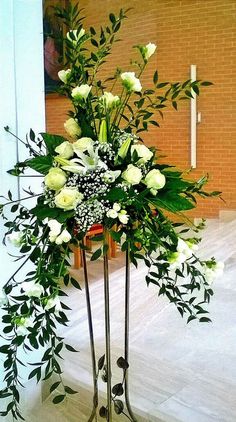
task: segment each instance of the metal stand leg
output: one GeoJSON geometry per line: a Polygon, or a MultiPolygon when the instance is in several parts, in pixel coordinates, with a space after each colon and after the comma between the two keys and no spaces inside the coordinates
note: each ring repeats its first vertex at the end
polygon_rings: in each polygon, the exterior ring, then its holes
{"type": "MultiPolygon", "coordinates": [[[[128,246],[128,248],[126,252],[126,263],[125,284],[125,343],[124,341],[125,345],[124,344],[125,350],[124,357],[127,362],[129,362],[129,325],[130,297],[130,259],[129,255],[130,251],[128,246]]],[[[129,369],[127,369],[125,373],[125,380],[124,384],[125,396],[125,401],[126,405],[129,415],[131,418],[132,422],[137,422],[137,420],[134,415],[131,406],[129,398],[129,392],[128,373],[129,369]]]]}
{"type": "MultiPolygon", "coordinates": [[[[85,289],[86,297],[87,310],[89,330],[90,341],[91,355],[92,362],[93,378],[94,395],[93,398],[93,409],[89,419],[88,422],[92,422],[95,419],[97,422],[97,418],[98,396],[97,373],[96,356],[95,351],[94,336],[93,329],[92,314],[90,298],[89,286],[87,268],[86,258],[85,251],[86,250],[82,249],[82,254],[84,274],[85,289]]],[[[82,243],[84,247],[84,240],[82,243]]]]}
{"type": "Polygon", "coordinates": [[[104,289],[105,311],[105,327],[106,349],[106,355],[107,377],[107,413],[106,420],[110,422],[112,422],[112,405],[111,382],[111,358],[110,335],[110,315],[109,292],[109,285],[108,262],[108,256],[106,252],[104,255],[104,289]]]}

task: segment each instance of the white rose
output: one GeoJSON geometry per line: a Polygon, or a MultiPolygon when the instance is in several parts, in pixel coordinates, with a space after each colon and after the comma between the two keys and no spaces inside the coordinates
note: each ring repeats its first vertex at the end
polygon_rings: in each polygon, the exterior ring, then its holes
{"type": "Polygon", "coordinates": [[[128,223],[129,217],[125,210],[121,210],[118,215],[118,217],[119,221],[123,224],[127,224],[128,223]]]}
{"type": "Polygon", "coordinates": [[[122,173],[122,177],[127,183],[132,185],[139,184],[142,178],[142,174],[141,169],[131,164],[129,164],[126,170],[122,173]]]}
{"type": "Polygon", "coordinates": [[[77,44],[77,43],[80,39],[85,34],[85,30],[82,28],[81,27],[80,31],[76,30],[72,30],[68,31],[66,35],[68,40],[72,42],[73,44],[77,44]]]}
{"type": "Polygon", "coordinates": [[[8,302],[7,296],[6,295],[3,289],[0,289],[0,307],[5,306],[8,302]]]}
{"type": "Polygon", "coordinates": [[[149,161],[152,157],[153,156],[153,152],[148,148],[145,145],[141,144],[136,144],[138,145],[133,145],[131,148],[131,153],[132,155],[135,151],[140,159],[137,162],[137,164],[144,164],[149,161]]]}
{"type": "Polygon", "coordinates": [[[83,194],[82,194],[75,188],[64,188],[56,195],[54,200],[56,207],[60,208],[66,211],[75,209],[77,205],[81,202],[83,198],[83,194]]]}
{"type": "Polygon", "coordinates": [[[52,298],[52,297],[48,299],[46,304],[45,306],[45,310],[49,310],[55,307],[54,313],[58,315],[61,310],[62,312],[62,308],[61,303],[58,297],[52,298]]]}
{"type": "Polygon", "coordinates": [[[79,152],[83,152],[88,151],[92,149],[93,149],[93,147],[94,143],[92,139],[88,137],[82,137],[72,144],[73,149],[75,153],[79,152]]]}
{"type": "Polygon", "coordinates": [[[120,204],[118,203],[114,203],[113,206],[113,210],[116,210],[114,211],[119,212],[121,208],[120,204]]]}
{"type": "Polygon", "coordinates": [[[68,159],[72,157],[74,153],[73,148],[70,142],[66,141],[64,142],[63,142],[58,146],[55,148],[55,152],[59,154],[62,157],[66,159],[68,159]]]}
{"type": "Polygon", "coordinates": [[[93,87],[86,84],[82,84],[82,85],[76,87],[72,89],[71,96],[76,100],[86,100],[92,88],[93,87]]]}
{"type": "Polygon", "coordinates": [[[56,238],[55,242],[57,245],[61,245],[64,241],[66,243],[70,241],[71,240],[71,236],[69,232],[65,229],[61,232],[61,234],[56,238]]]}
{"type": "Polygon", "coordinates": [[[135,72],[125,72],[121,74],[122,83],[125,88],[126,88],[128,92],[132,92],[132,91],[136,92],[140,92],[142,89],[141,83],[140,83],[139,79],[135,76],[135,72]]]}
{"type": "Polygon", "coordinates": [[[156,46],[154,43],[149,42],[143,49],[144,56],[145,60],[147,60],[154,54],[157,47],[156,46]]]}
{"type": "Polygon", "coordinates": [[[64,171],[59,168],[55,167],[54,167],[50,169],[48,174],[45,176],[44,181],[45,185],[50,189],[55,190],[55,191],[61,189],[65,184],[67,179],[66,174],[64,171]]]}
{"type": "MultiPolygon", "coordinates": [[[[78,138],[81,134],[81,129],[76,119],[72,118],[68,118],[64,124],[64,127],[69,136],[74,139],[78,138]]],[[[71,158],[69,157],[64,157],[67,158],[71,158]]]]}
{"type": "Polygon", "coordinates": [[[118,215],[117,211],[113,210],[115,209],[111,209],[109,210],[108,210],[106,214],[108,218],[110,218],[114,219],[118,217],[118,215]]]}
{"type": "Polygon", "coordinates": [[[112,108],[117,107],[120,101],[119,96],[114,96],[112,93],[108,92],[104,92],[104,93],[100,98],[101,101],[107,109],[111,109],[112,108]]]}
{"type": "Polygon", "coordinates": [[[113,171],[109,170],[105,172],[103,176],[103,179],[105,183],[112,183],[120,176],[121,172],[120,170],[113,171]]]}
{"type": "Polygon", "coordinates": [[[15,231],[17,232],[13,232],[7,236],[7,238],[10,242],[10,243],[16,247],[20,247],[22,243],[23,239],[23,234],[19,231],[15,231]]]}
{"type": "Polygon", "coordinates": [[[157,169],[152,169],[146,176],[144,180],[144,182],[151,191],[152,195],[156,195],[158,190],[164,187],[164,186],[166,182],[165,176],[157,169]]]}
{"type": "Polygon", "coordinates": [[[71,69],[66,69],[68,70],[61,70],[58,72],[58,76],[61,81],[66,84],[68,80],[71,73],[71,69]]]}
{"type": "Polygon", "coordinates": [[[44,292],[44,290],[43,286],[38,283],[33,282],[35,281],[31,281],[29,282],[23,282],[21,285],[25,293],[28,297],[35,297],[39,298],[44,292]]]}

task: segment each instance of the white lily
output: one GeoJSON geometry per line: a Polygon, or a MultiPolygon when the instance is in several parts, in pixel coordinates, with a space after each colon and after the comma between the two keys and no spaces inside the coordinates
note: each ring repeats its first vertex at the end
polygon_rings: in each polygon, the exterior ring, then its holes
{"type": "Polygon", "coordinates": [[[76,153],[78,157],[77,161],[85,170],[85,171],[89,170],[93,170],[99,167],[107,169],[107,165],[99,158],[98,152],[98,148],[95,149],[95,151],[92,147],[87,150],[87,154],[77,150],[76,153]]]}

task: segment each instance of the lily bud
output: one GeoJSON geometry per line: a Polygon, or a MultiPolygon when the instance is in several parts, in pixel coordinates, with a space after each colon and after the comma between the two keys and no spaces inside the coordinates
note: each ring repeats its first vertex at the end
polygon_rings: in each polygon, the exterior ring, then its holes
{"type": "Polygon", "coordinates": [[[118,156],[123,159],[125,158],[127,154],[131,143],[131,139],[129,138],[127,138],[121,146],[118,151],[118,156]]]}
{"type": "Polygon", "coordinates": [[[99,137],[98,138],[100,143],[106,143],[107,141],[107,124],[105,119],[104,119],[101,121],[99,133],[99,137]]]}
{"type": "Polygon", "coordinates": [[[54,161],[55,161],[61,165],[69,165],[70,163],[70,161],[60,156],[56,156],[54,157],[54,161]]]}

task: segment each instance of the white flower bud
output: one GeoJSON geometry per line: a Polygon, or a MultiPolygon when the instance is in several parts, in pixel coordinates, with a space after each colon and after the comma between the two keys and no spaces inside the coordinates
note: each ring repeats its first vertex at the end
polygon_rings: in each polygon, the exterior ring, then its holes
{"type": "Polygon", "coordinates": [[[113,210],[115,209],[111,209],[109,210],[108,210],[106,214],[108,218],[112,218],[113,219],[117,218],[118,214],[117,211],[113,210]]]}
{"type": "Polygon", "coordinates": [[[26,296],[31,297],[35,297],[39,298],[44,292],[44,290],[43,286],[38,283],[33,282],[35,281],[32,281],[28,282],[23,282],[21,285],[24,291],[26,296]]]}
{"type": "Polygon", "coordinates": [[[58,76],[61,81],[66,84],[68,81],[69,77],[71,73],[71,69],[66,69],[68,70],[61,70],[58,72],[58,76]]]}
{"type": "Polygon", "coordinates": [[[114,203],[113,206],[113,210],[116,210],[114,211],[119,212],[121,208],[120,204],[118,203],[114,203]]]}
{"type": "Polygon", "coordinates": [[[92,88],[93,87],[86,84],[82,84],[82,85],[76,87],[72,89],[71,95],[74,99],[79,101],[84,100],[86,100],[92,88]]]}
{"type": "Polygon", "coordinates": [[[118,95],[114,96],[112,93],[108,92],[105,91],[103,95],[99,98],[106,108],[107,109],[111,109],[117,107],[120,102],[120,99],[118,95]]]}
{"type": "Polygon", "coordinates": [[[20,247],[22,243],[23,238],[23,234],[19,231],[15,231],[17,232],[13,232],[7,236],[8,241],[13,245],[16,247],[20,247]]]}
{"type": "Polygon", "coordinates": [[[129,217],[125,210],[121,210],[118,215],[118,217],[119,221],[123,224],[127,224],[128,223],[129,217]]]}
{"type": "Polygon", "coordinates": [[[78,44],[77,43],[80,39],[81,38],[84,36],[85,32],[85,31],[82,27],[79,31],[77,30],[72,30],[68,31],[66,35],[68,40],[74,44],[78,44]]]}
{"type": "Polygon", "coordinates": [[[57,316],[61,310],[62,312],[62,308],[61,303],[58,296],[55,297],[50,297],[49,300],[48,298],[45,306],[45,310],[49,310],[55,307],[55,311],[54,311],[57,316]]]}
{"type": "Polygon", "coordinates": [[[144,48],[143,46],[143,52],[145,60],[147,60],[154,54],[157,47],[156,46],[154,43],[149,42],[144,48]]]}
{"type": "Polygon", "coordinates": [[[69,232],[65,229],[61,232],[61,234],[56,238],[55,242],[57,245],[61,245],[63,242],[66,243],[70,241],[71,240],[71,236],[69,232]]]}
{"type": "MultiPolygon", "coordinates": [[[[76,119],[72,118],[68,118],[64,124],[65,131],[67,132],[70,137],[74,139],[78,138],[81,134],[81,129],[76,119]]],[[[70,158],[72,155],[69,156],[64,158],[70,158]]]]}
{"type": "Polygon", "coordinates": [[[139,79],[135,76],[135,72],[125,72],[121,74],[122,83],[125,88],[126,88],[128,92],[132,92],[132,91],[136,92],[140,92],[142,89],[142,87],[139,79]]]}

